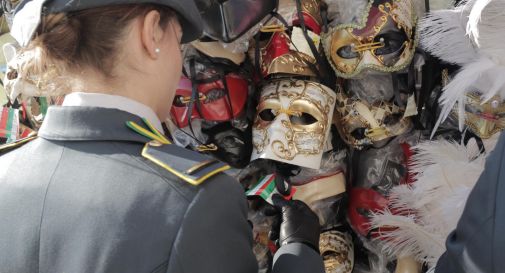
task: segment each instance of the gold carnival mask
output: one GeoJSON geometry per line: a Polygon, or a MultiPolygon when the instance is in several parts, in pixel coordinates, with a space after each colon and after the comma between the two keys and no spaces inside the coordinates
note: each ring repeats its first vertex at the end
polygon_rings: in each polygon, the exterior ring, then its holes
{"type": "Polygon", "coordinates": [[[336,110],[334,114],[334,121],[341,136],[344,141],[355,148],[359,149],[394,136],[402,135],[412,128],[412,123],[404,108],[401,108],[391,102],[381,102],[370,104],[363,100],[348,97],[341,89],[337,92],[336,99],[336,110]]]}
{"type": "MultiPolygon", "coordinates": [[[[495,96],[485,103],[483,103],[479,93],[466,93],[465,116],[465,123],[470,129],[474,133],[482,139],[487,139],[491,137],[495,134],[505,129],[505,103],[499,96],[495,96]]],[[[452,111],[453,116],[457,118],[458,117],[457,110],[457,104],[452,111]]]]}
{"type": "Polygon", "coordinates": [[[257,113],[253,128],[253,150],[252,159],[265,158],[310,168],[319,168],[324,148],[329,132],[335,101],[335,93],[330,89],[318,83],[309,81],[290,79],[271,81],[262,89],[260,102],[257,108],[257,113]]]}
{"type": "Polygon", "coordinates": [[[320,243],[319,247],[321,255],[323,258],[326,273],[351,273],[353,269],[354,263],[354,248],[351,237],[349,234],[336,231],[330,231],[320,234],[320,243]]]}
{"type": "MultiPolygon", "coordinates": [[[[486,139],[490,138],[495,134],[505,129],[505,102],[499,96],[495,96],[483,104],[482,101],[480,92],[466,92],[465,113],[465,124],[470,130],[482,139],[486,139]]],[[[442,83],[445,87],[449,82],[449,74],[447,69],[442,70],[442,83]]],[[[451,114],[455,119],[459,119],[458,110],[458,105],[456,104],[453,109],[451,114]]]]}
{"type": "Polygon", "coordinates": [[[383,72],[392,72],[401,70],[410,64],[415,52],[416,40],[416,17],[412,0],[370,0],[361,24],[343,24],[335,26],[323,35],[323,46],[330,63],[339,77],[350,78],[359,74],[365,69],[371,69],[383,72]]]}

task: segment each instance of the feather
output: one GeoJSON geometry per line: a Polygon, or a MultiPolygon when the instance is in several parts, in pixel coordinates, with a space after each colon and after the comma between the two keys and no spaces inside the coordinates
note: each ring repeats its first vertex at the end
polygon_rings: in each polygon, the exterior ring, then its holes
{"type": "MultiPolygon", "coordinates": [[[[501,75],[505,75],[505,67],[499,66],[489,58],[482,56],[474,61],[463,66],[462,68],[448,85],[444,87],[443,92],[439,101],[442,108],[438,119],[432,133],[432,137],[439,126],[448,116],[451,112],[455,104],[458,103],[464,109],[465,100],[466,93],[477,90],[482,93],[484,98],[490,98],[495,95],[505,91],[503,85],[505,84],[504,77],[496,77],[498,71],[501,71],[501,75]]],[[[464,113],[459,112],[459,119],[464,122],[464,113]]]]}
{"type": "Polygon", "coordinates": [[[419,262],[426,262],[430,267],[434,267],[439,257],[445,250],[445,239],[456,226],[465,206],[466,200],[484,168],[485,160],[485,155],[481,155],[478,149],[468,148],[460,144],[443,140],[422,142],[413,147],[415,153],[409,166],[409,172],[414,176],[414,182],[410,185],[400,185],[392,188],[390,193],[388,209],[372,214],[372,224],[373,228],[386,227],[396,227],[380,234],[380,244],[385,252],[392,257],[414,256],[419,262]],[[393,211],[399,213],[393,215],[393,211]]]}
{"type": "Polygon", "coordinates": [[[449,63],[461,65],[468,63],[477,58],[477,54],[470,40],[466,37],[466,33],[465,29],[466,19],[463,13],[462,7],[451,10],[444,10],[434,11],[429,13],[419,21],[420,37],[420,41],[421,47],[432,54],[449,63]]]}
{"type": "Polygon", "coordinates": [[[468,22],[466,30],[468,35],[478,47],[480,53],[491,58],[500,65],[505,65],[505,49],[503,46],[503,29],[505,29],[505,0],[478,0],[473,3],[472,9],[468,17],[468,22]]]}

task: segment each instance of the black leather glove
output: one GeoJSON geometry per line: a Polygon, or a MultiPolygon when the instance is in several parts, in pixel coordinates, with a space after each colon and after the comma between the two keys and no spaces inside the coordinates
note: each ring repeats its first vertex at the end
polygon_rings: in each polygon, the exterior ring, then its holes
{"type": "Polygon", "coordinates": [[[319,219],[315,213],[304,203],[298,200],[292,200],[288,201],[284,199],[279,195],[274,195],[272,198],[274,205],[282,214],[282,218],[280,221],[280,230],[277,234],[275,230],[276,228],[274,223],[274,230],[272,234],[278,235],[278,244],[281,246],[292,243],[302,243],[307,245],[319,253],[319,244],[320,230],[319,219]]]}

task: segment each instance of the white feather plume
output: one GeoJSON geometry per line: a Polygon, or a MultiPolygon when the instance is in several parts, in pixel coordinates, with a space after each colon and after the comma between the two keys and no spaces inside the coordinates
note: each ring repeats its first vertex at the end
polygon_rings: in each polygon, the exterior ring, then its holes
{"type": "Polygon", "coordinates": [[[434,22],[454,22],[453,15],[444,10],[440,15],[445,14],[446,19],[429,20],[425,27],[434,26],[435,30],[430,31],[436,32],[433,38],[425,38],[426,49],[446,61],[462,65],[462,69],[444,89],[440,101],[442,111],[433,130],[432,137],[438,127],[448,116],[457,102],[458,108],[459,129],[463,130],[465,118],[465,95],[469,92],[477,91],[481,93],[483,102],[487,101],[496,95],[505,98],[505,48],[503,44],[503,38],[505,26],[505,0],[471,0],[452,11],[459,11],[460,16],[468,17],[464,36],[460,28],[456,31],[462,37],[467,37],[467,48],[469,43],[474,45],[475,53],[465,61],[462,49],[462,43],[452,38],[452,34],[457,34],[454,30],[454,24],[447,26],[447,31],[443,32],[444,26],[434,22]],[[446,33],[453,33],[447,38],[441,37],[446,33]],[[460,53],[450,55],[453,50],[460,53]],[[436,39],[447,40],[441,43],[436,39]]]}
{"type": "Polygon", "coordinates": [[[462,145],[444,140],[423,142],[414,147],[416,153],[413,157],[409,170],[414,176],[414,183],[410,185],[402,185],[394,187],[391,191],[389,209],[372,215],[372,227],[396,227],[396,229],[381,234],[381,244],[385,252],[394,257],[414,256],[419,262],[425,262],[434,267],[438,259],[445,250],[445,240],[449,233],[455,228],[464,208],[468,196],[484,167],[485,155],[479,155],[477,149],[467,148],[462,145]],[[403,212],[395,214],[391,212],[403,212]]]}
{"type": "Polygon", "coordinates": [[[432,137],[440,124],[448,117],[456,103],[458,103],[458,109],[459,129],[463,130],[465,118],[464,108],[466,99],[467,92],[477,91],[481,93],[483,102],[486,102],[494,96],[498,94],[501,98],[505,98],[505,66],[498,64],[494,61],[486,56],[482,56],[471,63],[465,64],[448,85],[444,87],[443,92],[440,98],[440,104],[442,108],[439,118],[432,132],[432,137]]]}
{"type": "Polygon", "coordinates": [[[433,11],[429,13],[419,21],[420,37],[420,44],[422,48],[446,62],[460,65],[465,64],[477,58],[477,54],[470,40],[466,35],[465,25],[467,20],[463,12],[463,7],[450,10],[443,10],[433,11]]]}
{"type": "Polygon", "coordinates": [[[478,46],[480,53],[492,59],[500,65],[505,65],[505,49],[503,45],[504,40],[505,18],[505,0],[477,0],[474,4],[468,18],[468,23],[466,29],[467,33],[474,43],[474,44],[478,46]]]}

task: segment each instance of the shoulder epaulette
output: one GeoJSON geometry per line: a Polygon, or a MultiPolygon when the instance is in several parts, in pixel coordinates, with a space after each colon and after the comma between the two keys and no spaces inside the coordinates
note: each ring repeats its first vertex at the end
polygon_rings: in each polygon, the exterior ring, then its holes
{"type": "Polygon", "coordinates": [[[16,141],[12,143],[1,145],[0,146],[0,155],[6,154],[8,152],[16,149],[33,140],[37,138],[37,137],[35,134],[34,136],[30,136],[16,141]]]}
{"type": "Polygon", "coordinates": [[[230,169],[230,166],[214,158],[189,150],[183,148],[173,144],[163,144],[158,141],[154,140],[145,145],[142,151],[142,156],[152,162],[173,174],[183,180],[193,185],[199,185],[211,177],[226,170],[230,169]]]}

